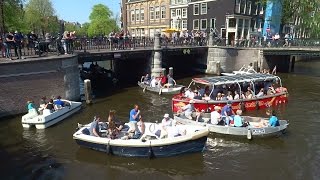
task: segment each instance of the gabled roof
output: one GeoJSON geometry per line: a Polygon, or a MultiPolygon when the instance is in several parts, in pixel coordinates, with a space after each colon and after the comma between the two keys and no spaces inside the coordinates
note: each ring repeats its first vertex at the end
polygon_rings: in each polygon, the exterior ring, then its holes
{"type": "Polygon", "coordinates": [[[194,83],[195,82],[201,84],[212,85],[216,85],[231,84],[238,83],[249,82],[253,81],[254,82],[261,81],[272,80],[281,79],[277,76],[276,76],[269,74],[254,73],[254,74],[237,75],[231,76],[215,76],[211,77],[195,78],[192,79],[194,83]]]}

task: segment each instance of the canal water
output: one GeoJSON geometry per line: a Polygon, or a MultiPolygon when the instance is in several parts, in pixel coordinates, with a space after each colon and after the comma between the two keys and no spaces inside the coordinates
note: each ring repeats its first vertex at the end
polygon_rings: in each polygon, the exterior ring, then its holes
{"type": "MultiPolygon", "coordinates": [[[[0,122],[0,163],[1,179],[130,179],[233,179],[237,178],[244,179],[320,179],[320,118],[320,61],[296,62],[296,72],[289,74],[279,74],[282,78],[284,85],[290,90],[289,103],[275,108],[278,112],[281,119],[288,119],[290,124],[287,133],[280,137],[268,139],[255,139],[250,141],[245,138],[235,138],[210,134],[207,144],[206,149],[203,153],[190,154],[176,157],[155,159],[128,158],[109,156],[103,153],[78,147],[72,138],[78,123],[89,123],[94,115],[100,115],[106,119],[109,109],[115,109],[119,118],[124,121],[128,120],[129,111],[135,103],[140,105],[145,121],[160,121],[165,113],[171,113],[171,96],[161,96],[147,92],[143,93],[141,88],[133,87],[114,91],[112,96],[95,99],[93,105],[84,105],[80,112],[58,124],[45,130],[38,130],[34,129],[24,130],[21,125],[20,117],[5,119],[0,122]]],[[[248,112],[244,115],[255,115],[264,116],[264,110],[248,112]]],[[[187,85],[192,77],[177,80],[187,85]]]]}

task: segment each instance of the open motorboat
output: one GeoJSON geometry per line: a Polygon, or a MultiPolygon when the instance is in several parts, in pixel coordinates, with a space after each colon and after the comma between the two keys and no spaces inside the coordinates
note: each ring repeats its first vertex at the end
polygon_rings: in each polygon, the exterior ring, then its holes
{"type": "Polygon", "coordinates": [[[36,110],[27,113],[26,115],[22,116],[22,126],[25,128],[31,128],[29,127],[34,126],[38,129],[44,129],[57,123],[63,120],[81,109],[81,102],[70,101],[68,100],[64,100],[60,99],[67,105],[63,107],[62,107],[57,110],[53,112],[49,112],[51,111],[45,108],[40,116],[36,110]]]}
{"type": "Polygon", "coordinates": [[[111,154],[119,156],[132,157],[142,157],[146,158],[159,157],[166,157],[189,153],[200,152],[204,150],[208,134],[209,134],[208,128],[199,126],[187,125],[175,125],[180,129],[185,130],[185,135],[174,137],[158,138],[157,131],[161,128],[159,124],[155,123],[151,123],[145,122],[145,132],[140,138],[136,139],[123,139],[128,129],[128,124],[126,123],[117,138],[113,139],[105,137],[98,137],[90,135],[89,130],[91,123],[83,126],[77,131],[73,134],[73,138],[77,144],[83,147],[89,148],[111,154]]]}
{"type": "Polygon", "coordinates": [[[221,73],[222,75],[227,76],[241,75],[246,74],[253,74],[258,73],[251,67],[246,67],[245,66],[241,67],[238,71],[234,71],[231,73],[221,73]]]}
{"type": "Polygon", "coordinates": [[[267,137],[281,135],[285,131],[289,124],[287,120],[279,120],[280,126],[273,127],[269,126],[261,126],[261,121],[266,121],[269,119],[267,118],[256,117],[246,116],[241,116],[245,119],[243,120],[250,123],[247,127],[236,127],[232,126],[216,125],[204,122],[198,122],[194,121],[182,116],[182,115],[179,116],[175,115],[174,118],[178,123],[184,124],[198,126],[208,127],[209,131],[213,133],[228,135],[241,136],[247,137],[249,139],[256,137],[267,137]]]}
{"type": "Polygon", "coordinates": [[[173,86],[169,87],[158,87],[160,86],[151,87],[151,85],[144,82],[143,80],[144,76],[141,79],[141,81],[138,81],[138,85],[143,89],[143,91],[147,90],[153,92],[161,94],[178,94],[182,91],[180,90],[186,86],[181,85],[177,85],[175,81],[175,84],[173,86]]]}
{"type": "MultiPolygon", "coordinates": [[[[215,106],[220,106],[221,108],[226,105],[228,101],[232,102],[232,109],[236,110],[240,109],[244,111],[247,110],[253,110],[275,106],[281,104],[287,103],[288,99],[288,93],[286,88],[282,87],[282,83],[280,77],[269,74],[263,74],[258,73],[254,74],[250,74],[233,76],[220,76],[197,78],[193,78],[188,88],[192,85],[197,86],[206,86],[212,88],[208,98],[204,98],[200,100],[194,99],[194,107],[200,111],[204,111],[206,112],[210,109],[214,109],[215,106]],[[265,95],[258,97],[255,96],[256,95],[255,88],[253,88],[253,97],[249,99],[239,97],[241,98],[235,100],[215,100],[210,98],[215,90],[215,88],[220,88],[223,86],[227,86],[231,85],[236,88],[236,90],[241,96],[242,89],[244,85],[251,85],[254,87],[260,84],[265,85],[271,84],[273,83],[278,83],[280,87],[276,88],[274,94],[265,95]]],[[[190,98],[186,97],[182,93],[173,96],[172,101],[172,112],[177,113],[184,106],[190,103],[190,98]]]]}

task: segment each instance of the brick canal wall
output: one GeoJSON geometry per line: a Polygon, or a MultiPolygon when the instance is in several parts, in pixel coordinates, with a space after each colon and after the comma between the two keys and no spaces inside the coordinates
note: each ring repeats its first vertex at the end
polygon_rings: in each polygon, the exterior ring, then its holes
{"type": "Polygon", "coordinates": [[[0,62],[0,118],[6,116],[13,115],[26,112],[26,101],[33,100],[37,106],[42,96],[50,97],[53,96],[57,97],[59,95],[63,98],[74,100],[78,100],[80,96],[79,77],[78,60],[77,56],[71,55],[66,56],[50,57],[32,59],[28,59],[21,61],[0,62]]]}

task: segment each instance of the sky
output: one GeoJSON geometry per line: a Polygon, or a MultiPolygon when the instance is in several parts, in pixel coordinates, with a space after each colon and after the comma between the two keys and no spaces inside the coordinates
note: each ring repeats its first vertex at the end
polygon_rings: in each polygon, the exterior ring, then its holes
{"type": "Polygon", "coordinates": [[[113,13],[114,16],[120,14],[120,0],[51,0],[54,8],[56,11],[56,13],[60,19],[71,22],[77,22],[81,23],[81,24],[89,21],[89,16],[92,10],[92,7],[97,4],[103,4],[109,7],[109,8],[113,13]]]}

